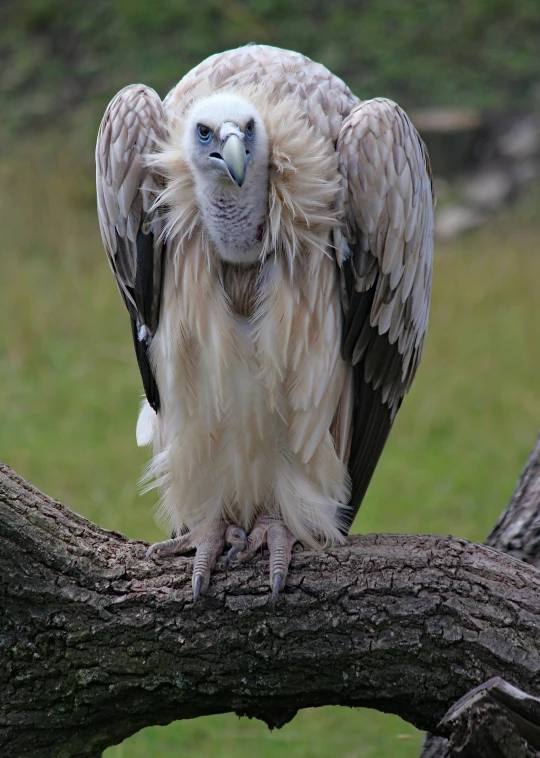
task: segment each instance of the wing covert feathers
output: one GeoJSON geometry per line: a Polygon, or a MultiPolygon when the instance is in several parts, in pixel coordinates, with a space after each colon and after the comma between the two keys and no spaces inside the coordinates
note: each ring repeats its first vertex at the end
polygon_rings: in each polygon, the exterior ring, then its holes
{"type": "Polygon", "coordinates": [[[352,479],[352,507],[349,516],[351,524],[360,505],[403,397],[410,387],[420,360],[427,328],[432,277],[433,217],[434,200],[429,161],[424,144],[403,110],[390,100],[378,98],[359,103],[344,122],[338,140],[341,173],[344,179],[344,205],[348,251],[342,254],[342,296],[345,314],[343,350],[345,359],[353,364],[356,400],[352,423],[353,429],[349,467],[352,479]]]}
{"type": "Polygon", "coordinates": [[[247,90],[258,89],[261,93],[265,92],[277,102],[294,100],[308,116],[312,126],[335,145],[344,118],[358,101],[344,82],[322,65],[313,61],[299,53],[266,45],[246,45],[239,48],[212,55],[186,74],[164,99],[164,106],[167,114],[175,114],[187,107],[196,98],[221,89],[247,90]]]}
{"type": "Polygon", "coordinates": [[[158,326],[161,294],[163,250],[159,232],[159,220],[152,208],[160,188],[159,179],[147,166],[148,157],[165,137],[165,116],[159,96],[150,88],[138,84],[129,86],[120,91],[108,106],[99,130],[96,148],[96,180],[99,224],[105,249],[119,290],[130,314],[136,354],[148,400],[156,411],[159,405],[159,396],[147,352],[150,341],[158,326]]]}

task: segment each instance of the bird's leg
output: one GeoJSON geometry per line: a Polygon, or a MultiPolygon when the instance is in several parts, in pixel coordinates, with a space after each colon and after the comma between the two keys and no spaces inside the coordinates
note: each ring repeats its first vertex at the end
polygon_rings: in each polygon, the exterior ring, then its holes
{"type": "Polygon", "coordinates": [[[272,603],[276,603],[280,592],[285,585],[293,547],[297,540],[281,520],[267,515],[258,517],[248,537],[247,549],[243,550],[232,548],[229,552],[231,558],[237,553],[239,561],[243,562],[252,558],[260,547],[267,544],[270,554],[270,586],[272,590],[272,603]]]}
{"type": "Polygon", "coordinates": [[[246,549],[248,545],[247,535],[241,528],[229,525],[222,521],[217,526],[210,530],[201,538],[195,537],[192,532],[160,542],[154,544],[149,547],[146,554],[146,560],[150,560],[155,553],[160,557],[186,553],[195,550],[192,580],[194,603],[198,600],[200,595],[205,593],[209,584],[211,574],[218,558],[224,550],[225,544],[232,545],[230,552],[239,552],[246,549]]]}

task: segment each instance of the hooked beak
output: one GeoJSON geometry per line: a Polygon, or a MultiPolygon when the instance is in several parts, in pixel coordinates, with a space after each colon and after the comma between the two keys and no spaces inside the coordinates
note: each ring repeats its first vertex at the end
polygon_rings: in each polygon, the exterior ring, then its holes
{"type": "Polygon", "coordinates": [[[232,133],[226,139],[223,145],[221,153],[227,169],[229,176],[234,183],[240,188],[243,184],[245,179],[247,167],[247,157],[243,142],[236,134],[232,133]]]}

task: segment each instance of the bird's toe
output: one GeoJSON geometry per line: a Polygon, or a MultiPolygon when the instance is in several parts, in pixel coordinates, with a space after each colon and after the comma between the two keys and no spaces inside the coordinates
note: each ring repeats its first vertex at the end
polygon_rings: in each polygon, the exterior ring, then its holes
{"type": "Polygon", "coordinates": [[[193,544],[192,535],[186,534],[178,537],[174,537],[170,539],[152,544],[146,551],[145,560],[150,561],[153,555],[157,555],[159,557],[169,556],[184,553],[194,549],[195,545],[193,544]]]}
{"type": "Polygon", "coordinates": [[[211,574],[215,566],[217,560],[223,551],[225,544],[225,537],[227,526],[224,522],[220,522],[217,526],[206,533],[197,546],[194,562],[192,579],[193,595],[194,603],[198,600],[200,596],[204,594],[208,588],[210,581],[211,574]]]}
{"type": "Polygon", "coordinates": [[[235,546],[229,551],[229,555],[236,556],[240,562],[245,562],[252,558],[259,549],[267,544],[270,555],[270,585],[272,592],[272,605],[277,602],[279,595],[285,585],[293,547],[297,541],[291,532],[282,520],[266,514],[256,520],[247,540],[247,548],[241,549],[239,539],[235,546]]]}
{"type": "Polygon", "coordinates": [[[276,604],[280,593],[285,586],[292,553],[292,549],[297,540],[283,522],[275,520],[270,524],[267,534],[267,542],[270,554],[270,586],[272,590],[272,604],[276,604]]]}
{"type": "MultiPolygon", "coordinates": [[[[194,603],[205,593],[209,586],[211,574],[218,558],[223,551],[225,545],[227,526],[226,522],[221,522],[201,537],[193,533],[189,533],[150,545],[146,553],[146,560],[151,560],[154,555],[161,557],[182,554],[195,550],[192,581],[194,603]]],[[[230,543],[240,551],[247,545],[247,536],[241,529],[235,528],[236,532],[230,534],[231,538],[230,543]]],[[[229,527],[229,531],[234,528],[229,527]]]]}

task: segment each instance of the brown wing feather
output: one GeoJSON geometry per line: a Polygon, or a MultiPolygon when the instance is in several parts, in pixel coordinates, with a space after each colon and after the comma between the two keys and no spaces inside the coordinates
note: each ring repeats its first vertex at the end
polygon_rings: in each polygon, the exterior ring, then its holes
{"type": "Polygon", "coordinates": [[[340,170],[344,179],[344,210],[346,214],[348,253],[342,254],[342,283],[345,318],[342,355],[353,365],[355,402],[352,418],[352,444],[348,463],[352,481],[351,509],[346,513],[347,526],[351,525],[365,494],[404,395],[411,386],[422,352],[427,326],[431,286],[433,239],[433,194],[429,159],[422,141],[404,112],[393,102],[381,98],[358,104],[344,122],[338,140],[337,148],[340,155],[340,170]]]}
{"type": "Polygon", "coordinates": [[[159,235],[158,220],[151,211],[160,181],[146,165],[146,157],[155,149],[156,143],[164,138],[165,116],[160,98],[153,90],[142,85],[131,85],[120,91],[108,106],[99,130],[96,148],[96,179],[99,221],[104,246],[120,293],[130,314],[135,350],[147,398],[156,411],[159,407],[159,394],[148,356],[149,342],[157,329],[161,294],[163,250],[159,235]]]}

